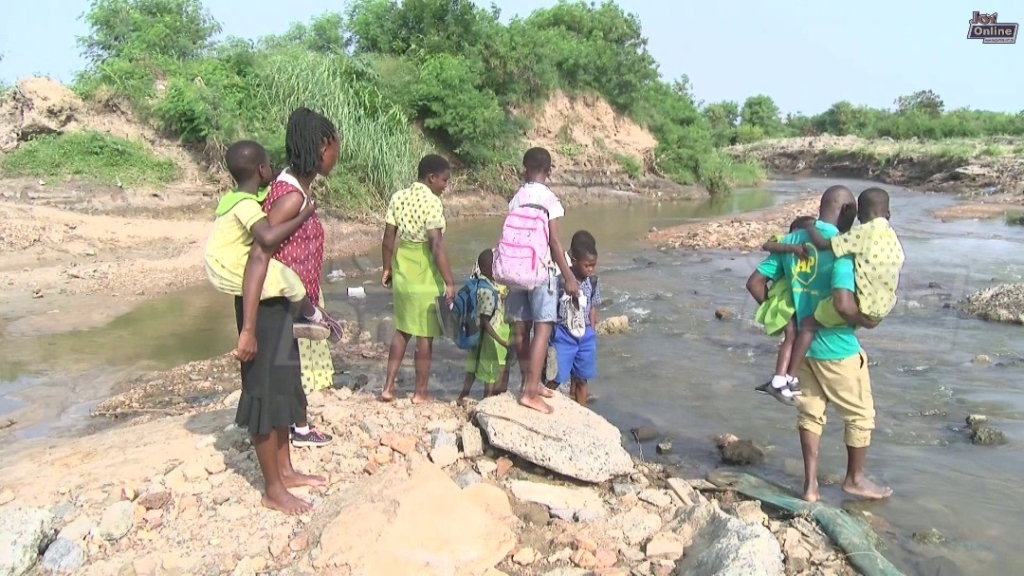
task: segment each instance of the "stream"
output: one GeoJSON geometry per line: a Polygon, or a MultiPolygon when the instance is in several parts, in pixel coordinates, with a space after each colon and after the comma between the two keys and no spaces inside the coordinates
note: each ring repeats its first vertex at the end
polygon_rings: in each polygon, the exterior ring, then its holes
{"type": "MultiPolygon", "coordinates": [[[[824,501],[870,511],[885,542],[887,556],[907,574],[1013,574],[1024,559],[1015,539],[1024,529],[1024,392],[1024,354],[1021,328],[968,319],[943,306],[996,281],[1020,281],[1024,268],[1019,257],[1024,230],[998,221],[941,223],[929,214],[955,200],[886,186],[892,196],[892,220],[907,254],[896,311],[877,329],[858,333],[870,360],[878,424],[867,465],[870,476],[896,490],[891,501],[871,504],[845,502],[840,487],[846,464],[841,422],[833,411],[821,447],[821,471],[824,501]],[[973,447],[956,429],[973,413],[985,414],[1010,440],[1000,447],[973,447]],[[916,542],[912,534],[937,529],[947,540],[937,545],[916,542]],[[971,362],[980,353],[992,358],[990,365],[971,362]]],[[[562,227],[565,242],[575,229],[586,228],[597,237],[602,291],[607,302],[601,316],[629,315],[633,334],[599,339],[599,372],[591,387],[597,398],[591,407],[624,430],[641,425],[653,426],[675,443],[675,455],[655,456],[653,443],[643,445],[643,456],[677,465],[690,477],[703,474],[718,461],[711,436],[727,432],[766,445],[766,463],[754,472],[795,489],[803,482],[794,411],[752,390],[771,375],[777,344],[750,322],[756,308],[743,283],[762,257],[760,253],[659,251],[642,239],[651,227],[663,228],[716,215],[757,210],[839,182],[858,192],[872,183],[826,179],[771,182],[770,190],[740,191],[724,202],[598,205],[569,209],[562,227]],[[738,311],[736,320],[717,321],[713,312],[721,306],[738,311]]],[[[44,412],[43,423],[17,431],[16,438],[29,439],[57,435],[78,429],[112,382],[144,370],[161,369],[228,351],[234,342],[232,310],[223,296],[201,286],[146,304],[101,329],[28,339],[0,339],[0,417],[31,404],[44,412]]],[[[388,338],[389,295],[377,284],[378,253],[327,264],[324,272],[342,268],[350,279],[324,285],[330,311],[358,321],[380,339],[388,338]],[[364,286],[366,299],[348,300],[347,287],[364,286]]],[[[459,277],[465,277],[480,250],[496,241],[501,224],[489,221],[452,222],[445,240],[459,277]]],[[[438,344],[431,393],[451,400],[461,387],[462,357],[450,342],[438,344]]]]}

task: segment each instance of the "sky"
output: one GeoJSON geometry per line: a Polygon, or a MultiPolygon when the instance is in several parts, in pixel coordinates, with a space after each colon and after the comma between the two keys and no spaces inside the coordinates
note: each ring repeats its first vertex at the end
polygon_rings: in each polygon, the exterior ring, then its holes
{"type": "MultiPolygon", "coordinates": [[[[972,11],[997,12],[999,22],[1024,22],[1024,2],[1001,0],[1001,5],[983,6],[963,0],[863,0],[857,3],[802,0],[704,0],[617,0],[620,6],[639,16],[652,53],[666,80],[688,75],[697,98],[707,102],[726,100],[742,101],[752,94],[768,94],[784,112],[818,113],[840,100],[877,107],[891,107],[897,96],[929,88],[941,96],[949,109],[961,107],[1016,112],[1024,109],[1024,36],[1014,45],[986,45],[966,38],[972,11]]],[[[0,32],[0,79],[9,83],[24,76],[45,75],[67,83],[84,65],[74,38],[88,32],[79,16],[88,8],[89,0],[33,0],[7,3],[0,32]]],[[[344,9],[344,0],[204,0],[204,5],[223,26],[224,34],[252,38],[285,31],[291,21],[307,21],[316,14],[344,9]]],[[[554,4],[555,0],[495,0],[505,18],[554,4]]]]}

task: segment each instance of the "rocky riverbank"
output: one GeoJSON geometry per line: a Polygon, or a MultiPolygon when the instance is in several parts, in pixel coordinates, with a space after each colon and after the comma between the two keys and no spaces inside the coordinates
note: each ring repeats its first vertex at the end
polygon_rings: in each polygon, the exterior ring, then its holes
{"type": "Polygon", "coordinates": [[[647,239],[657,244],[661,249],[708,250],[739,250],[750,251],[759,250],[766,240],[777,234],[788,233],[792,221],[801,216],[813,216],[817,214],[820,200],[817,196],[809,196],[802,199],[765,210],[740,216],[725,216],[698,223],[683,225],[649,233],[647,239]]]}
{"type": "Polygon", "coordinates": [[[853,136],[821,136],[770,140],[729,148],[729,154],[738,159],[759,161],[772,173],[787,175],[812,175],[824,177],[866,179],[932,192],[953,193],[965,199],[964,204],[942,210],[935,215],[944,220],[971,218],[997,218],[1019,213],[1024,205],[1024,143],[1014,138],[994,138],[970,140],[917,141],[869,140],[853,136]]]}
{"type": "Polygon", "coordinates": [[[561,397],[554,400],[558,418],[538,427],[538,417],[505,396],[463,406],[438,402],[415,406],[403,399],[389,405],[344,386],[310,396],[311,418],[336,439],[328,448],[294,450],[297,469],[327,475],[327,486],[296,491],[315,504],[312,513],[295,519],[262,509],[259,499],[260,474],[245,432],[229,425],[237,397],[234,392],[188,414],[145,418],[94,435],[24,448],[0,473],[0,576],[67,571],[88,575],[131,574],[488,574],[572,576],[674,574],[853,574],[849,567],[813,523],[801,518],[768,517],[759,505],[697,478],[685,478],[657,464],[637,462],[626,456],[619,433],[599,416],[561,397]]]}

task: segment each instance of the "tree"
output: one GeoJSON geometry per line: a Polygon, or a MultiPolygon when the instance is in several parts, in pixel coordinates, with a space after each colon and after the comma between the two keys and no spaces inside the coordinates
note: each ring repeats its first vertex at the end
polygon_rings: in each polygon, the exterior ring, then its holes
{"type": "Polygon", "coordinates": [[[756,95],[747,98],[743,105],[741,113],[741,126],[746,126],[752,128],[758,128],[768,137],[780,135],[782,131],[782,126],[779,108],[768,95],[756,95]]]}
{"type": "Polygon", "coordinates": [[[704,114],[708,121],[712,129],[725,129],[735,127],[740,116],[740,111],[738,103],[731,101],[721,101],[723,102],[714,103],[707,105],[704,110],[704,114]]]}
{"type": "Polygon", "coordinates": [[[99,64],[114,58],[125,58],[134,60],[157,56],[167,57],[176,60],[186,60],[196,58],[209,48],[213,37],[220,32],[221,27],[203,7],[199,0],[92,0],[89,11],[82,17],[90,29],[89,35],[77,38],[85,56],[92,64],[99,64]]]}
{"type": "Polygon", "coordinates": [[[280,36],[269,36],[261,39],[261,46],[271,49],[300,46],[312,52],[328,54],[346,51],[350,46],[351,42],[343,15],[334,11],[315,16],[309,24],[293,23],[287,32],[280,36]]]}
{"type": "Polygon", "coordinates": [[[936,93],[931,90],[921,90],[911,94],[898,97],[894,102],[896,106],[898,114],[923,113],[932,117],[937,117],[941,116],[944,110],[944,102],[936,93]]]}
{"type": "Polygon", "coordinates": [[[647,87],[659,80],[657,63],[647,50],[648,39],[642,34],[642,27],[636,15],[624,12],[619,6],[609,0],[597,6],[580,1],[563,1],[550,8],[537,9],[525,21],[527,26],[552,32],[551,42],[555,60],[564,87],[571,90],[590,90],[599,92],[614,106],[625,113],[634,111],[647,87]]]}

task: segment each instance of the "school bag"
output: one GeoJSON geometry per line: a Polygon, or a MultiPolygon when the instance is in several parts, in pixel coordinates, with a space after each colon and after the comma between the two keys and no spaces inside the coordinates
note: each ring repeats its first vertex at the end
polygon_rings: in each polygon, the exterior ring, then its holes
{"type": "Polygon", "coordinates": [[[480,327],[480,315],[478,305],[478,293],[481,288],[491,291],[496,301],[499,297],[497,290],[486,279],[471,277],[456,294],[451,308],[450,323],[446,330],[458,348],[464,350],[469,350],[479,345],[482,334],[480,327]]]}
{"type": "Polygon", "coordinates": [[[546,208],[538,204],[526,203],[518,206],[509,212],[503,225],[501,238],[496,249],[493,265],[493,274],[496,281],[509,287],[528,290],[542,285],[549,279],[549,272],[546,264],[549,251],[549,214],[546,208]]]}

